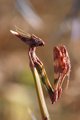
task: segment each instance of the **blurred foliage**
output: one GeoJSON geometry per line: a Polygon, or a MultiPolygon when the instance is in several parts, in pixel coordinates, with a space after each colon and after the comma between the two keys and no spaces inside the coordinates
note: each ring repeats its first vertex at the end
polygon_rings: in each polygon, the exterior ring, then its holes
{"type": "Polygon", "coordinates": [[[26,85],[32,85],[33,87],[34,82],[32,74],[29,68],[25,69],[27,70],[23,70],[20,74],[19,72],[18,78],[20,83],[22,83],[26,85]]]}

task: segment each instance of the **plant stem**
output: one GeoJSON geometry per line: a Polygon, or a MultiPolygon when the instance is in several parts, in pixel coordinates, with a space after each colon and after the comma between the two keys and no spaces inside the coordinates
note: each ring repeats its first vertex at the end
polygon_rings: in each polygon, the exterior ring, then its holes
{"type": "Polygon", "coordinates": [[[42,120],[50,120],[49,114],[47,108],[44,97],[42,88],[39,76],[37,71],[35,67],[31,68],[33,75],[36,89],[38,100],[41,113],[42,117],[42,120]]]}

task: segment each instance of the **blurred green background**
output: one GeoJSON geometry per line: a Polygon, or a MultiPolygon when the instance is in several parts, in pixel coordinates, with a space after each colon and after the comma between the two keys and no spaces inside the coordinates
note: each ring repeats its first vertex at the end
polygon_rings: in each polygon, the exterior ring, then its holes
{"type": "Polygon", "coordinates": [[[33,33],[41,38],[45,41],[46,45],[43,47],[38,48],[37,53],[37,54],[44,64],[51,83],[53,83],[53,47],[56,45],[61,44],[65,44],[67,47],[70,56],[72,69],[71,67],[71,71],[70,82],[68,89],[64,91],[61,98],[56,104],[52,105],[44,87],[43,88],[44,93],[46,101],[49,111],[52,120],[80,120],[80,51],[80,19],[79,15],[80,7],[80,0],[26,0],[0,0],[0,120],[32,120],[31,116],[35,116],[37,120],[41,120],[41,117],[37,101],[36,93],[34,83],[33,77],[29,67],[28,51],[28,47],[17,38],[10,33],[10,29],[14,29],[15,26],[17,26],[24,31],[29,33],[33,33]]]}

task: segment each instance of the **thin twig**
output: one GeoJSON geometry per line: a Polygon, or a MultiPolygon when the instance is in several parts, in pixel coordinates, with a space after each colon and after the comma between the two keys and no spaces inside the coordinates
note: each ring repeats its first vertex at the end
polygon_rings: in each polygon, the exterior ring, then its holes
{"type": "Polygon", "coordinates": [[[36,89],[38,100],[41,113],[42,117],[42,120],[50,120],[50,118],[47,108],[44,97],[42,88],[39,76],[37,71],[35,67],[33,68],[31,68],[33,75],[36,89]]]}

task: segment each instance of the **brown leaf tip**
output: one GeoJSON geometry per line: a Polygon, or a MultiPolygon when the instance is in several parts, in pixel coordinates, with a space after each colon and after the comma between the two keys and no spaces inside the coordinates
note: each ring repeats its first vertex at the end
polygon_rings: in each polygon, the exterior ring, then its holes
{"type": "Polygon", "coordinates": [[[65,73],[66,75],[69,71],[70,73],[71,67],[70,60],[67,49],[66,48],[64,45],[62,45],[54,47],[53,53],[54,57],[54,72],[65,73]]]}

